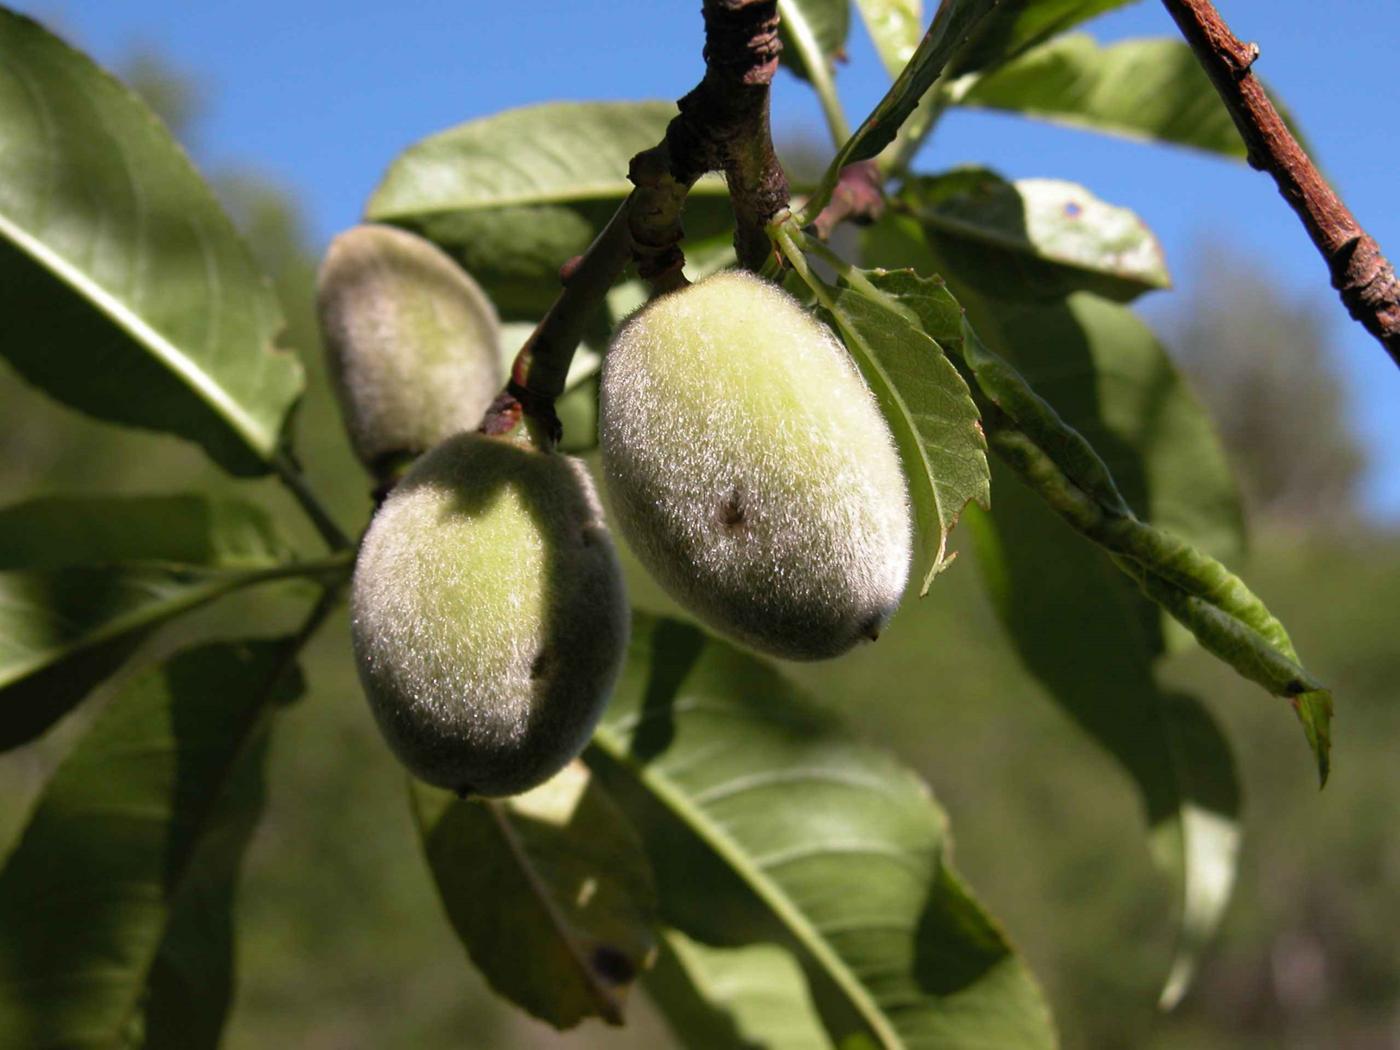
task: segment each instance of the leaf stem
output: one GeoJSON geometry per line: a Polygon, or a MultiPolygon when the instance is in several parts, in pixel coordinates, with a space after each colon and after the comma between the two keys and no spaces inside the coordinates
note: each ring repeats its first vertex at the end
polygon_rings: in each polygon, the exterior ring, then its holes
{"type": "Polygon", "coordinates": [[[319,499],[310,488],[304,475],[297,464],[286,451],[279,451],[273,458],[270,464],[279,479],[293,496],[331,551],[347,550],[353,546],[347,535],[341,530],[319,499]]]}

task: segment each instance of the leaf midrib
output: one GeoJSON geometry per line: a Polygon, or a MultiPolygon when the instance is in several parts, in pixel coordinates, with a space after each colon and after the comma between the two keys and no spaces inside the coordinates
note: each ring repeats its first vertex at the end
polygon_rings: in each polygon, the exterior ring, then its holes
{"type": "Polygon", "coordinates": [[[260,461],[268,462],[275,451],[277,436],[244,409],[205,368],[89,275],[6,215],[0,211],[0,234],[109,318],[134,341],[148,350],[220,417],[260,461]]]}
{"type": "Polygon", "coordinates": [[[880,1045],[891,1050],[903,1050],[905,1044],[876,1001],[836,951],[787,896],[780,885],[751,862],[743,847],[714,822],[702,808],[697,806],[654,765],[639,768],[630,757],[621,739],[607,726],[599,726],[592,740],[617,765],[629,772],[721,858],[754,892],[832,979],[847,997],[880,1045]]]}

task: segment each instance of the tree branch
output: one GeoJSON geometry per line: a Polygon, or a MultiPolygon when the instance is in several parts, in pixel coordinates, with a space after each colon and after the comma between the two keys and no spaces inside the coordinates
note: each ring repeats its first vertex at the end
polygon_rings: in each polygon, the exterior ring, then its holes
{"type": "Polygon", "coordinates": [[[662,143],[633,157],[628,176],[636,187],[585,253],[561,266],[562,291],[517,356],[507,388],[490,408],[480,429],[489,434],[511,430],[523,415],[543,426],[548,441],[558,441],[560,427],[553,402],[562,393],[569,365],[592,313],[632,258],[655,289],[664,290],[683,284],[682,213],[688,191],[701,176],[714,170],[725,174],[736,221],[735,246],[741,264],[757,271],[772,253],[765,227],[789,205],[789,183],[772,147],[769,120],[769,90],[781,50],[775,0],[704,0],[706,75],[678,104],[680,112],[670,123],[662,143]]]}
{"type": "Polygon", "coordinates": [[[1352,317],[1366,328],[1400,366],[1400,279],[1374,239],[1369,236],[1321,175],[1289,131],[1251,68],[1260,53],[1257,45],[1241,43],[1209,0],[1162,0],[1214,84],[1246,143],[1250,165],[1273,176],[1280,192],[1299,217],[1328,266],[1333,284],[1352,317]]]}

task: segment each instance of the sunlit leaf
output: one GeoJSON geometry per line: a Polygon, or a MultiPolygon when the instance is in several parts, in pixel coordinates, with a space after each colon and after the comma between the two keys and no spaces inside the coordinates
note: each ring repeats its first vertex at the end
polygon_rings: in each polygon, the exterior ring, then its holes
{"type": "Polygon", "coordinates": [[[451,923],[476,965],[497,992],[557,1028],[570,1028],[591,1015],[621,1025],[626,992],[650,963],[654,951],[655,895],[648,863],[635,832],[582,763],[574,763],[544,785],[522,795],[502,800],[460,801],[450,794],[413,781],[411,798],[429,863],[451,923]]]}
{"type": "Polygon", "coordinates": [[[1126,6],[1135,0],[1002,0],[995,11],[979,25],[952,64],[950,76],[996,67],[1075,26],[1106,12],[1126,6]]]}
{"type": "Polygon", "coordinates": [[[855,0],[880,57],[891,77],[896,78],[915,53],[922,34],[922,0],[855,0]]]}
{"type": "Polygon", "coordinates": [[[0,351],[23,376],[55,398],[104,420],[174,433],[201,445],[221,466],[239,475],[265,472],[277,456],[285,417],[302,389],[302,368],[294,357],[273,347],[283,322],[276,297],[211,192],[172,137],[137,97],[83,56],[25,17],[0,10],[0,351]]]}
{"type": "Polygon", "coordinates": [[[629,660],[614,698],[586,758],[637,824],[652,860],[666,921],[702,943],[734,947],[771,941],[798,959],[832,1041],[857,1040],[864,1046],[963,1048],[1053,1046],[1054,1038],[1045,1004],[1021,961],[953,874],[948,863],[945,818],[923,784],[886,754],[859,741],[835,718],[816,707],[768,665],[679,622],[640,615],[634,625],[629,660]]]}
{"type": "Polygon", "coordinates": [[[697,943],[674,929],[664,931],[659,959],[643,986],[665,1015],[679,1044],[693,1050],[831,1050],[834,1046],[820,1022],[801,968],[789,952],[769,943],[735,948],[717,948],[697,943]]]}
{"type": "Polygon", "coordinates": [[[1086,35],[1075,34],[1050,41],[989,74],[959,82],[952,96],[959,105],[1008,111],[1053,122],[1138,140],[1187,146],[1243,160],[1247,150],[1225,107],[1189,47],[1177,39],[1140,39],[1102,46],[1086,35]]]}
{"type": "MultiPolygon", "coordinates": [[[[626,177],[632,156],[659,143],[677,109],[672,102],[549,103],[512,110],[456,126],[422,140],[395,159],[366,206],[367,218],[411,227],[450,250],[484,287],[505,319],[532,320],[539,318],[558,293],[560,264],[585,250],[633,187],[626,177]]],[[[719,236],[733,225],[723,182],[707,177],[696,186],[686,203],[686,234],[699,238],[719,236]]]]}
{"type": "MultiPolygon", "coordinates": [[[[1163,994],[1165,1004],[1179,998],[1228,901],[1238,849],[1239,790],[1228,743],[1205,709],[1191,698],[1173,695],[1160,685],[1156,665],[1171,643],[1179,646],[1187,637],[1137,590],[1101,552],[1078,536],[1004,468],[994,464],[992,511],[968,517],[978,558],[1000,617],[1027,667],[1066,713],[1122,764],[1141,792],[1150,829],[1153,856],[1173,880],[1180,904],[1177,947],[1163,994]]],[[[1183,385],[1150,332],[1126,310],[1087,296],[1075,296],[1055,306],[1028,306],[980,298],[966,288],[961,295],[984,336],[1028,375],[1068,422],[1093,439],[1126,498],[1144,513],[1222,557],[1238,557],[1243,541],[1238,498],[1213,427],[1183,385]]],[[[943,283],[903,271],[878,277],[881,288],[910,307],[931,331],[951,343],[962,320],[962,306],[943,283]]],[[[912,223],[890,220],[873,233],[872,245],[881,257],[931,270],[937,266],[912,223]]]]}
{"type": "Polygon", "coordinates": [[[988,293],[1011,299],[1054,299],[1073,291],[1086,290],[1119,301],[1128,301],[1148,291],[1171,285],[1159,241],[1133,211],[1103,202],[1079,184],[1051,179],[1026,179],[1011,183],[984,169],[972,168],[908,180],[899,193],[899,204],[918,220],[937,252],[955,266],[959,277],[988,293]]]}
{"type": "Polygon", "coordinates": [[[851,0],[778,0],[780,19],[780,32],[784,45],[779,61],[802,79],[812,79],[812,73],[804,56],[810,50],[819,56],[823,64],[829,68],[838,55],[843,55],[849,28],[851,0]]]}
{"type": "Polygon", "coordinates": [[[843,340],[855,358],[891,426],[909,478],[922,571],[921,592],[926,592],[934,576],[948,565],[947,537],[968,502],[988,502],[989,490],[985,442],[965,384],[938,345],[919,328],[875,298],[848,286],[837,291],[830,313],[843,340]]]}
{"type": "Polygon", "coordinates": [[[910,60],[889,90],[836,155],[815,191],[804,206],[798,225],[809,224],[827,203],[843,168],[851,163],[875,157],[894,140],[896,134],[918,105],[920,100],[944,72],[945,66],[962,45],[973,28],[996,7],[998,0],[942,0],[929,29],[910,60]]]}

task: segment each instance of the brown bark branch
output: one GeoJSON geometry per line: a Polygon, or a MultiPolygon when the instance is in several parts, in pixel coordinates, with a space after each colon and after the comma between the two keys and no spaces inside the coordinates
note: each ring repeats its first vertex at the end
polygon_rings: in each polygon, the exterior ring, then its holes
{"type": "Polygon", "coordinates": [[[1332,282],[1352,317],[1380,342],[1396,364],[1400,366],[1400,279],[1374,239],[1364,230],[1288,130],[1251,68],[1260,53],[1257,45],[1241,43],[1209,0],[1162,0],[1216,88],[1246,143],[1250,165],[1271,175],[1280,192],[1298,216],[1328,266],[1332,282]]]}
{"type": "Polygon", "coordinates": [[[789,203],[788,181],[772,147],[769,122],[769,90],[781,49],[775,0],[704,0],[706,73],[700,83],[682,99],[661,143],[633,157],[628,176],[636,187],[585,253],[561,267],[562,291],[517,356],[507,388],[489,410],[481,429],[489,434],[511,430],[524,414],[542,425],[550,439],[559,439],[559,423],[553,403],[562,392],[569,365],[592,313],[632,258],[655,289],[664,290],[683,284],[682,213],[688,191],[701,175],[714,171],[725,174],[736,220],[735,247],[741,264],[757,271],[772,250],[765,228],[789,203]]]}

